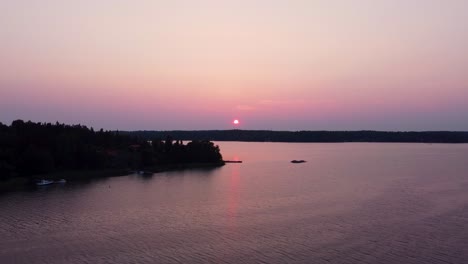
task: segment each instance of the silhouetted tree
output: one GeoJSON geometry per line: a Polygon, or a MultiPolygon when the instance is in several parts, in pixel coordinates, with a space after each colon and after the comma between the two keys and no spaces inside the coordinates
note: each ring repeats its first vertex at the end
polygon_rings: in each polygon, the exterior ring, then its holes
{"type": "Polygon", "coordinates": [[[51,154],[48,150],[40,149],[32,145],[20,156],[21,160],[19,168],[20,168],[20,174],[28,176],[28,175],[41,174],[49,173],[53,171],[54,167],[54,160],[51,154]]]}
{"type": "Polygon", "coordinates": [[[184,145],[181,140],[174,141],[172,136],[167,136],[165,142],[158,137],[154,137],[152,141],[117,131],[95,130],[82,125],[67,125],[59,123],[36,123],[29,121],[15,120],[8,126],[0,123],[0,180],[5,180],[11,177],[18,176],[34,177],[35,175],[48,173],[56,171],[101,169],[108,168],[131,168],[136,169],[172,163],[213,162],[218,162],[222,159],[217,146],[207,141],[197,141],[184,145]]]}

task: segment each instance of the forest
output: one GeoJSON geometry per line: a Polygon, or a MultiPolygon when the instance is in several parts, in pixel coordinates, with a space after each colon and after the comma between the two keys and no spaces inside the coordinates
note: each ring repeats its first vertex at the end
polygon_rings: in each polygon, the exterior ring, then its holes
{"type": "Polygon", "coordinates": [[[215,130],[193,131],[143,131],[121,132],[128,135],[135,136],[142,139],[148,139],[164,135],[169,134],[177,140],[201,140],[199,139],[218,141],[234,141],[257,142],[381,142],[422,143],[468,143],[468,132],[434,131],[412,132],[362,131],[282,131],[260,130],[236,130],[215,130]]]}
{"type": "Polygon", "coordinates": [[[0,123],[0,182],[15,177],[34,178],[44,174],[66,171],[75,171],[113,169],[137,170],[152,169],[156,170],[162,166],[199,163],[219,165],[223,164],[222,157],[219,147],[212,142],[204,140],[194,140],[186,144],[181,140],[175,140],[169,135],[145,139],[116,131],[95,130],[82,125],[69,125],[58,123],[36,123],[29,121],[15,120],[10,126],[0,123]]]}

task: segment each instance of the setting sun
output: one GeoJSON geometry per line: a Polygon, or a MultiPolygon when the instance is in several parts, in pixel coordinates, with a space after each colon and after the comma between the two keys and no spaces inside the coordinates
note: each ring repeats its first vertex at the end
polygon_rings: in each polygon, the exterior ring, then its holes
{"type": "Polygon", "coordinates": [[[236,118],[233,122],[234,125],[238,125],[239,124],[239,120],[237,119],[236,118]]]}

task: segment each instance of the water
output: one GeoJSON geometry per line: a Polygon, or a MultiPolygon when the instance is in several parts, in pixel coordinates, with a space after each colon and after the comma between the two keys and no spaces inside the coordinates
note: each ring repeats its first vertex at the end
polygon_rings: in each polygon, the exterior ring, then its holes
{"type": "Polygon", "coordinates": [[[344,263],[468,263],[468,145],[422,144],[307,144],[219,142],[225,160],[244,160],[243,164],[228,164],[220,169],[161,173],[148,178],[133,175],[103,179],[90,182],[50,186],[33,191],[0,194],[0,263],[344,263]],[[305,159],[308,163],[290,164],[291,159],[305,159]]]}

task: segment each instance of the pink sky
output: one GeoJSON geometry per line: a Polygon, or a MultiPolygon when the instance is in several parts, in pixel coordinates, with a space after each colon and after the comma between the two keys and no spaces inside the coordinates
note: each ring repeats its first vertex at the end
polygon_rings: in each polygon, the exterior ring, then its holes
{"type": "Polygon", "coordinates": [[[160,130],[181,129],[233,129],[232,120],[238,118],[242,129],[306,130],[468,130],[468,16],[468,1],[460,0],[364,0],[348,1],[326,0],[253,0],[221,1],[217,0],[183,1],[84,0],[80,1],[48,0],[5,0],[0,2],[0,121],[7,124],[16,119],[49,122],[81,123],[98,128],[127,130],[150,129],[160,130]]]}

